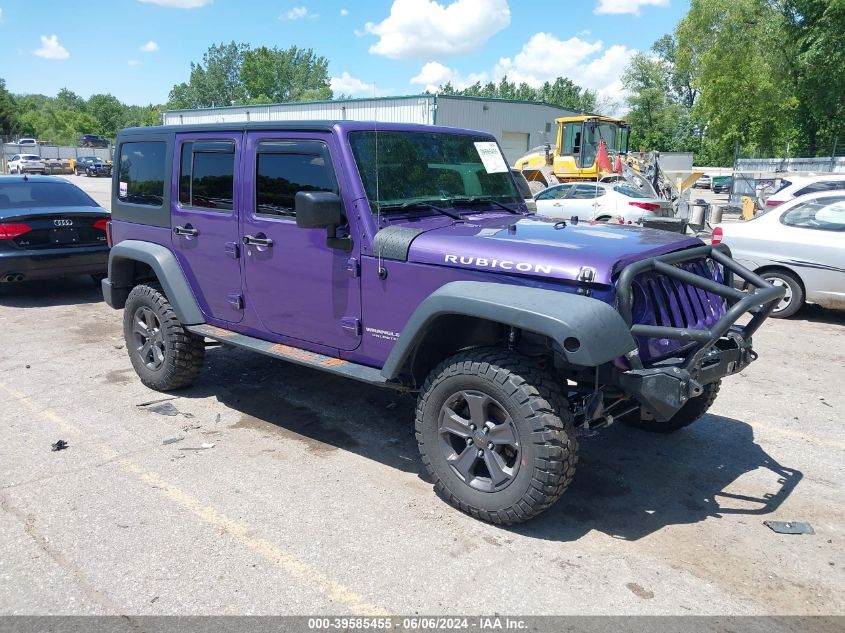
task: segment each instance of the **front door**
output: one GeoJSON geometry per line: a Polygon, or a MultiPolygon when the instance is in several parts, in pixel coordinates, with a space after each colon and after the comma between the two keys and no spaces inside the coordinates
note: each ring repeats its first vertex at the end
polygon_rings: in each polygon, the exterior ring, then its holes
{"type": "Polygon", "coordinates": [[[171,204],[173,250],[194,292],[201,310],[207,318],[236,323],[243,319],[243,305],[238,241],[239,237],[238,215],[239,205],[234,185],[240,165],[241,134],[198,134],[194,135],[178,135],[175,150],[172,190],[174,195],[171,204]]]}
{"type": "Polygon", "coordinates": [[[345,182],[342,173],[335,170],[331,157],[333,140],[330,134],[254,132],[247,135],[244,175],[250,190],[245,192],[241,227],[246,295],[252,309],[259,319],[261,328],[285,336],[343,350],[355,349],[361,341],[358,245],[350,252],[326,246],[326,229],[302,229],[296,225],[295,198],[298,191],[331,191],[340,194],[348,212],[349,200],[344,197],[345,182]]]}

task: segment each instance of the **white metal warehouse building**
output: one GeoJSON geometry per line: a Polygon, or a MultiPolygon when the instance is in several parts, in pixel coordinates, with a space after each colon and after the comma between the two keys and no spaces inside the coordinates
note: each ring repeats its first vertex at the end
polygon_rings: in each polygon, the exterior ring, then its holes
{"type": "Polygon", "coordinates": [[[572,110],[543,103],[474,97],[423,94],[408,96],[224,107],[186,110],[171,110],[163,113],[163,123],[172,125],[251,121],[298,120],[350,120],[413,123],[457,127],[485,131],[496,136],[511,164],[529,149],[555,140],[555,118],[579,114],[572,110]]]}

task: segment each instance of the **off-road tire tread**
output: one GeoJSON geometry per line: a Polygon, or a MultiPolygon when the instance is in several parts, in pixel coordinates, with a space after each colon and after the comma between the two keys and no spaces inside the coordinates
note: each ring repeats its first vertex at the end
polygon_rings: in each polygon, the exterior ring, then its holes
{"type": "Polygon", "coordinates": [[[124,312],[124,333],[128,324],[131,328],[131,321],[138,299],[147,299],[157,313],[169,348],[171,360],[155,380],[151,380],[138,370],[137,364],[141,361],[130,349],[130,340],[126,340],[131,362],[143,384],[152,389],[159,391],[171,391],[191,386],[201,371],[204,363],[205,349],[204,339],[187,331],[178,319],[170,303],[159,285],[151,282],[135,286],[128,295],[124,312]]]}
{"type": "Polygon", "coordinates": [[[662,433],[672,433],[688,426],[699,419],[706,413],[717,398],[721,385],[721,379],[703,386],[703,393],[687,402],[669,421],[661,422],[654,419],[646,420],[642,419],[637,414],[626,417],[625,421],[632,426],[651,432],[662,433]]]}
{"type": "Polygon", "coordinates": [[[566,399],[550,375],[530,361],[512,352],[499,348],[479,348],[458,353],[440,363],[428,376],[417,400],[415,424],[416,437],[423,462],[434,483],[436,493],[452,506],[478,519],[501,525],[512,525],[524,522],[545,511],[563,495],[573,479],[578,459],[578,445],[572,417],[566,399]],[[525,419],[532,423],[532,434],[539,457],[535,460],[530,488],[520,501],[509,507],[494,511],[477,508],[462,501],[449,490],[432,466],[423,437],[424,412],[433,389],[445,379],[461,375],[475,375],[495,382],[509,393],[509,397],[522,409],[526,411],[525,419]]]}

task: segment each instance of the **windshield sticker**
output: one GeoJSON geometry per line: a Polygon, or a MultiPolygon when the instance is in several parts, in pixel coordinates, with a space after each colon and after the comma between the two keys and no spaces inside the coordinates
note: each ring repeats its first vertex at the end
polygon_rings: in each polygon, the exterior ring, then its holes
{"type": "Polygon", "coordinates": [[[488,174],[509,172],[509,168],[496,142],[475,142],[474,144],[485,169],[488,174]]]}
{"type": "Polygon", "coordinates": [[[120,183],[119,181],[119,197],[126,197],[128,193],[128,183],[126,182],[121,181],[120,183]]]}

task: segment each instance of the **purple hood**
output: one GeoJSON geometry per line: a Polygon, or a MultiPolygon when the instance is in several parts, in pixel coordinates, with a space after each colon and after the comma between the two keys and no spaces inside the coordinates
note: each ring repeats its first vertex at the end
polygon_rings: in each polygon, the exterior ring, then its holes
{"type": "Polygon", "coordinates": [[[508,274],[556,279],[576,280],[582,266],[594,268],[596,283],[610,284],[613,273],[624,265],[652,256],[700,245],[701,241],[696,238],[668,232],[638,227],[584,222],[573,224],[533,216],[524,218],[483,217],[428,230],[412,241],[408,257],[411,262],[498,272],[508,274]]]}

